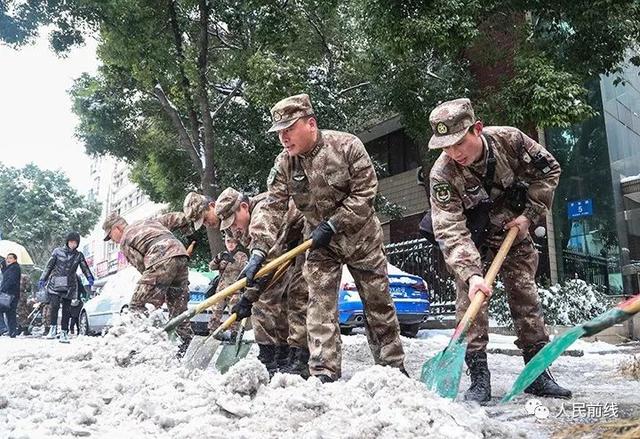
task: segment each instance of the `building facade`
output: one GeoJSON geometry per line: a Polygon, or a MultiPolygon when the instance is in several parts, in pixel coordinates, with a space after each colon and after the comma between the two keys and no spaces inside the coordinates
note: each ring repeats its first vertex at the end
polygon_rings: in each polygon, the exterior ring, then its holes
{"type": "Polygon", "coordinates": [[[99,278],[109,275],[127,266],[127,262],[114,243],[103,241],[104,235],[101,227],[107,215],[115,210],[129,222],[150,218],[158,215],[167,209],[167,205],[152,202],[137,186],[129,180],[129,168],[124,162],[108,157],[97,157],[92,162],[90,172],[90,181],[91,187],[88,194],[89,198],[99,202],[101,206],[101,212],[100,217],[96,225],[89,235],[83,238],[81,242],[81,249],[85,255],[93,273],[99,278]]]}
{"type": "MultiPolygon", "coordinates": [[[[541,255],[538,275],[541,282],[557,282],[572,278],[580,278],[603,287],[609,294],[630,294],[640,291],[640,82],[637,68],[629,67],[623,74],[624,81],[617,83],[616,78],[604,76],[588,84],[590,104],[599,112],[593,118],[566,129],[549,129],[539,132],[539,141],[551,151],[561,164],[563,172],[546,225],[546,237],[534,238],[541,255]]],[[[381,215],[386,243],[394,243],[419,239],[418,224],[428,205],[428,196],[424,187],[418,184],[417,170],[420,165],[420,148],[426,147],[416,143],[404,132],[399,115],[374,126],[358,134],[372,157],[383,169],[379,181],[379,191],[388,201],[405,208],[401,218],[393,219],[381,215]]],[[[437,154],[427,154],[425,168],[429,168],[437,158],[437,154]]]]}

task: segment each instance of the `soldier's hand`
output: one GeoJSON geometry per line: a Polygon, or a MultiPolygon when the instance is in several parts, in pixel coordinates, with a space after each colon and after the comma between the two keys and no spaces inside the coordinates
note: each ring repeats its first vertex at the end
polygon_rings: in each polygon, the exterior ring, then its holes
{"type": "Polygon", "coordinates": [[[334,231],[328,221],[322,221],[316,228],[312,233],[311,240],[312,238],[311,250],[321,248],[328,246],[332,238],[334,231]]]}
{"type": "Polygon", "coordinates": [[[248,300],[245,296],[242,296],[240,300],[231,308],[231,314],[236,313],[237,320],[241,320],[250,316],[251,316],[252,302],[248,300]]]}
{"type": "Polygon", "coordinates": [[[492,287],[486,283],[485,279],[478,275],[472,275],[468,282],[469,284],[469,291],[468,295],[471,302],[478,292],[483,293],[488,299],[492,293],[492,287]]]}
{"type": "Polygon", "coordinates": [[[247,281],[247,286],[251,287],[255,285],[255,276],[259,270],[262,266],[266,256],[262,251],[258,250],[253,250],[249,259],[239,276],[239,278],[246,277],[247,281]]]}
{"type": "Polygon", "coordinates": [[[518,232],[518,238],[523,239],[528,232],[531,225],[531,221],[524,215],[520,215],[505,225],[505,230],[509,230],[513,227],[518,227],[519,231],[518,232]]]}
{"type": "Polygon", "coordinates": [[[38,285],[39,290],[43,290],[45,286],[45,281],[43,280],[39,280],[38,285]]]}

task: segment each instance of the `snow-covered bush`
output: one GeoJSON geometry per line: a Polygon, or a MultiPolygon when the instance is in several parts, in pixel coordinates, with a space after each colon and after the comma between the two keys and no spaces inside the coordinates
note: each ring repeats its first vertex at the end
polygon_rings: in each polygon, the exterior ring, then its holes
{"type": "MultiPolygon", "coordinates": [[[[561,284],[557,284],[548,288],[538,286],[538,292],[543,309],[545,323],[549,325],[572,326],[586,321],[606,311],[611,307],[610,298],[601,292],[596,286],[588,284],[582,280],[569,280],[561,284]]],[[[513,324],[506,297],[504,286],[501,282],[497,282],[490,303],[490,314],[498,324],[513,328],[513,324]]]]}

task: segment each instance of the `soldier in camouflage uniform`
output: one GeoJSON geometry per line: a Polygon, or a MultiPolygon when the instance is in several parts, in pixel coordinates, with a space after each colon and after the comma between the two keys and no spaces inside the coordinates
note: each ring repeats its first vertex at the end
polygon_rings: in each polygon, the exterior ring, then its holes
{"type": "Polygon", "coordinates": [[[337,306],[339,285],[344,263],[353,276],[364,307],[368,341],[376,363],[400,368],[404,373],[404,354],[399,335],[399,327],[395,308],[389,293],[386,258],[383,247],[383,231],[374,210],[374,201],[377,191],[377,179],[372,162],[361,141],[353,134],[319,129],[309,97],[303,94],[287,98],[277,103],[271,110],[273,124],[269,131],[277,132],[284,149],[277,157],[268,179],[268,197],[264,203],[264,221],[262,226],[252,231],[252,251],[247,272],[247,280],[252,277],[264,260],[259,252],[265,253],[273,244],[291,199],[305,217],[305,236],[311,235],[313,242],[312,249],[307,253],[303,273],[309,285],[309,298],[307,316],[308,343],[310,351],[310,372],[324,382],[331,382],[341,377],[341,342],[337,306]]]}
{"type": "MultiPolygon", "coordinates": [[[[130,263],[142,274],[130,303],[130,311],[142,314],[146,312],[146,303],[152,304],[155,308],[159,308],[166,302],[171,319],[186,310],[189,298],[188,283],[188,254],[183,244],[172,234],[173,230],[182,229],[186,235],[191,233],[191,223],[183,213],[170,213],[157,218],[139,221],[129,224],[115,212],[111,212],[103,223],[103,229],[105,233],[105,241],[111,240],[119,244],[121,251],[130,263]]],[[[182,341],[180,352],[182,354],[193,336],[189,320],[181,323],[176,330],[182,341]]]]}
{"type": "MultiPolygon", "coordinates": [[[[307,285],[301,273],[304,257],[300,255],[283,277],[268,288],[269,278],[262,280],[257,286],[251,282],[238,303],[231,309],[241,318],[252,314],[252,324],[257,342],[260,350],[259,357],[272,375],[278,370],[285,373],[294,373],[308,378],[308,361],[309,355],[305,322],[308,293],[307,285]]],[[[250,198],[231,188],[226,188],[216,201],[216,211],[221,221],[221,230],[229,230],[237,236],[243,236],[246,247],[252,247],[254,231],[270,227],[265,221],[264,203],[267,197],[266,193],[250,198]]],[[[254,248],[254,252],[259,252],[263,259],[273,259],[301,242],[304,220],[302,215],[291,202],[283,216],[283,220],[272,245],[263,250],[254,248]]]]}
{"type": "Polygon", "coordinates": [[[28,300],[31,296],[32,284],[30,277],[26,274],[22,274],[20,280],[20,294],[17,309],[17,321],[19,329],[23,334],[27,335],[29,323],[28,317],[33,307],[29,307],[28,300]]]}
{"type": "MultiPolygon", "coordinates": [[[[506,229],[518,227],[519,235],[501,269],[501,273],[518,338],[516,344],[522,351],[526,363],[549,341],[535,282],[538,256],[529,233],[530,227],[543,221],[552,203],[553,196],[561,171],[559,164],[552,155],[539,144],[514,127],[484,127],[481,121],[476,120],[470,101],[466,99],[457,99],[442,104],[433,110],[429,119],[434,133],[429,143],[429,149],[444,149],[430,172],[431,210],[433,231],[443,253],[448,266],[455,276],[457,289],[456,316],[461,319],[475,294],[482,293],[489,296],[492,288],[483,279],[483,265],[489,264],[506,235],[506,229]],[[481,238],[470,231],[469,220],[477,222],[478,212],[486,219],[481,238]]],[[[471,386],[464,399],[485,402],[491,398],[490,375],[487,365],[486,347],[488,340],[488,301],[485,301],[469,332],[466,362],[470,370],[471,386]]],[[[526,391],[535,395],[569,398],[571,392],[559,386],[546,370],[526,391]]]]}
{"type": "MultiPolygon", "coordinates": [[[[237,239],[229,235],[225,236],[225,245],[228,251],[219,253],[209,264],[210,271],[218,270],[220,278],[216,289],[216,293],[222,290],[235,282],[246,263],[248,259],[247,251],[245,247],[239,244],[237,239]]],[[[232,307],[240,300],[240,294],[234,294],[233,296],[215,305],[208,325],[210,331],[215,331],[222,322],[222,318],[224,311],[227,306],[232,307]]],[[[232,334],[237,331],[238,321],[231,326],[232,334]]]]}
{"type": "Polygon", "coordinates": [[[203,195],[191,191],[185,198],[183,205],[183,212],[187,220],[193,222],[193,229],[196,231],[200,229],[202,225],[215,229],[219,229],[219,220],[215,212],[215,200],[203,195]]]}

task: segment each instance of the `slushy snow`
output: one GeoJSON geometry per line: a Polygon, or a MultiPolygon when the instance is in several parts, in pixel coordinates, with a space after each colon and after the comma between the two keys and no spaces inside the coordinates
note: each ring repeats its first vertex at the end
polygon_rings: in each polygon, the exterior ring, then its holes
{"type": "Polygon", "coordinates": [[[144,322],[124,322],[112,328],[104,337],[80,337],[65,345],[44,339],[3,340],[3,347],[10,346],[1,356],[0,379],[0,437],[14,439],[91,437],[96,438],[310,438],[410,438],[417,437],[446,438],[520,437],[515,428],[489,418],[483,409],[464,405],[437,397],[416,380],[408,379],[395,369],[377,366],[364,366],[346,381],[323,385],[315,378],[305,380],[296,376],[277,374],[269,383],[267,371],[252,353],[221,376],[213,367],[205,371],[189,371],[175,358],[176,346],[161,329],[144,322]]]}

